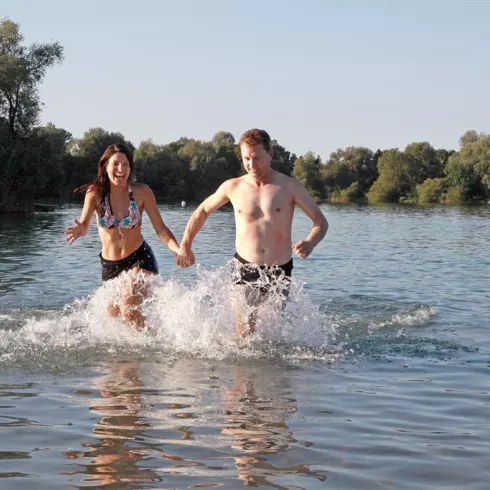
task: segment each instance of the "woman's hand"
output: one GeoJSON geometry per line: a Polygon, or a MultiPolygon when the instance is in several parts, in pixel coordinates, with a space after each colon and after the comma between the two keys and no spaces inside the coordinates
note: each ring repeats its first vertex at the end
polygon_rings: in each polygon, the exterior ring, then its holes
{"type": "Polygon", "coordinates": [[[181,246],[179,252],[176,256],[176,264],[180,267],[185,268],[191,266],[195,264],[195,257],[193,252],[190,248],[181,246]]]}
{"type": "Polygon", "coordinates": [[[68,226],[65,231],[64,234],[69,246],[71,246],[74,241],[79,237],[84,235],[84,229],[83,225],[77,220],[75,219],[73,220],[74,224],[73,226],[68,226]]]}

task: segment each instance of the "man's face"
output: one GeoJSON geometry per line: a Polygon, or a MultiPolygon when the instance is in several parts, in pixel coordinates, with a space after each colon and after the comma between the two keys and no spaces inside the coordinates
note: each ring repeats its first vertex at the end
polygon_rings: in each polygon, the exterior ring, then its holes
{"type": "Polygon", "coordinates": [[[247,173],[254,179],[259,180],[268,174],[270,170],[270,164],[272,156],[272,148],[268,153],[262,144],[254,146],[249,146],[243,142],[241,146],[241,155],[244,167],[247,173]]]}

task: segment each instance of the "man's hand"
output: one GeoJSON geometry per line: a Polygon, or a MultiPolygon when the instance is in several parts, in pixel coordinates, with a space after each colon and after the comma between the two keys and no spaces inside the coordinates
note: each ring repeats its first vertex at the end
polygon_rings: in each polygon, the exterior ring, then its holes
{"type": "Polygon", "coordinates": [[[175,259],[178,266],[184,268],[191,266],[195,264],[195,257],[193,252],[190,247],[186,247],[181,245],[181,246],[177,255],[175,259]]]}
{"type": "Polygon", "coordinates": [[[302,259],[306,259],[311,253],[313,250],[314,246],[312,242],[307,240],[301,240],[292,245],[292,249],[297,256],[302,259]]]}

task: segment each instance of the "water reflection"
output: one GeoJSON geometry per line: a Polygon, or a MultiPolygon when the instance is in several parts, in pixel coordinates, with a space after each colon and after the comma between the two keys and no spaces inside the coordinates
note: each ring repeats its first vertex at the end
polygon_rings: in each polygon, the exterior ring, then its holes
{"type": "Polygon", "coordinates": [[[326,472],[314,472],[298,456],[309,443],[296,441],[293,431],[287,424],[288,417],[297,412],[296,400],[291,396],[291,390],[287,385],[282,369],[274,368],[270,369],[264,368],[257,372],[245,366],[234,367],[234,385],[226,390],[225,405],[225,420],[222,434],[230,437],[231,447],[242,454],[234,458],[239,479],[247,486],[262,486],[280,489],[291,488],[303,488],[296,485],[289,487],[275,483],[274,479],[284,480],[285,475],[299,475],[313,477],[321,481],[326,480],[326,472]]]}
{"type": "Polygon", "coordinates": [[[93,432],[98,442],[81,443],[86,448],[82,451],[70,451],[64,453],[66,458],[72,459],[87,458],[92,462],[88,464],[77,463],[84,469],[74,470],[71,474],[83,473],[82,487],[98,485],[108,488],[127,489],[141,488],[139,484],[162,481],[160,477],[154,470],[140,466],[148,452],[140,443],[144,433],[151,428],[151,423],[140,413],[144,409],[140,378],[140,366],[138,362],[116,363],[111,364],[109,373],[98,380],[97,384],[102,398],[98,404],[91,407],[92,412],[103,416],[94,427],[93,432]]]}
{"type": "Polygon", "coordinates": [[[101,398],[91,402],[90,412],[99,416],[91,436],[82,442],[83,450],[65,452],[65,457],[72,460],[75,468],[67,473],[73,482],[78,477],[78,488],[90,486],[119,489],[147,488],[158,482],[165,482],[166,487],[177,488],[223,487],[229,489],[250,486],[283,489],[311,488],[310,478],[320,481],[326,481],[326,471],[312,471],[311,466],[322,465],[308,441],[300,441],[287,421],[298,411],[287,368],[270,363],[260,363],[249,365],[213,365],[209,362],[186,359],[181,359],[170,365],[144,364],[144,376],[140,364],[136,362],[111,363],[109,372],[96,381],[101,398]]]}

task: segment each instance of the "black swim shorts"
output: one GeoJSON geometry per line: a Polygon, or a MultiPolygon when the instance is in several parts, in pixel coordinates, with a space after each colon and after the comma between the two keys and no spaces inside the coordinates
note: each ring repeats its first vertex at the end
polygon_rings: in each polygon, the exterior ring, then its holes
{"type": "Polygon", "coordinates": [[[275,266],[270,266],[263,264],[259,264],[251,263],[242,258],[237,252],[234,256],[235,259],[233,267],[233,283],[239,285],[251,285],[257,287],[263,293],[268,293],[275,289],[281,280],[281,293],[287,297],[289,290],[290,280],[293,268],[293,259],[291,258],[286,264],[275,266]]]}
{"type": "Polygon", "coordinates": [[[128,271],[136,267],[140,268],[153,273],[158,274],[158,264],[151,248],[145,241],[138,249],[128,256],[120,260],[115,261],[104,259],[100,253],[100,257],[102,268],[102,281],[106,281],[115,278],[124,271],[128,271]]]}

